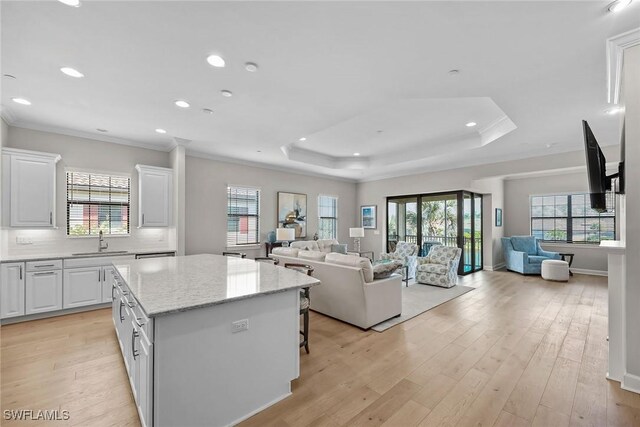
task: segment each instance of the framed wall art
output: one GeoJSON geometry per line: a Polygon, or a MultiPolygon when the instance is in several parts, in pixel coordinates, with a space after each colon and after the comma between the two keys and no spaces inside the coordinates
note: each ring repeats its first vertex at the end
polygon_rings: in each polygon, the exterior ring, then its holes
{"type": "Polygon", "coordinates": [[[369,229],[377,229],[377,205],[367,205],[365,206],[361,206],[361,224],[362,228],[369,229]]]}
{"type": "Polygon", "coordinates": [[[277,214],[278,228],[291,228],[295,229],[295,239],[306,238],[307,194],[283,192],[277,192],[277,214]]]}

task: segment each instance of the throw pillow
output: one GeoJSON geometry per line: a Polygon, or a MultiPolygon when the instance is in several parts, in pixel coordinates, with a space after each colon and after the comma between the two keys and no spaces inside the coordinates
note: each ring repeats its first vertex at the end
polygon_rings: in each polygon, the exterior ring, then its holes
{"type": "Polygon", "coordinates": [[[343,254],[347,255],[347,244],[332,244],[331,247],[331,252],[343,254]]]}
{"type": "Polygon", "coordinates": [[[390,262],[382,263],[374,265],[373,268],[374,279],[382,279],[387,278],[393,273],[397,270],[402,267],[403,264],[399,261],[392,261],[390,262]]]}

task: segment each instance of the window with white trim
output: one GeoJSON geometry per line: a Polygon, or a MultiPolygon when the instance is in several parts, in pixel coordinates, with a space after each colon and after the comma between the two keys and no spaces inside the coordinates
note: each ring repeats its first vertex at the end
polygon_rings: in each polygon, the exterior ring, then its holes
{"type": "Polygon", "coordinates": [[[228,186],[227,189],[227,247],[260,244],[260,189],[248,187],[228,186]]]}
{"type": "Polygon", "coordinates": [[[115,176],[105,174],[67,171],[67,236],[82,236],[97,235],[101,231],[106,235],[129,235],[130,191],[130,178],[125,176],[115,176]]]}
{"type": "Polygon", "coordinates": [[[615,240],[615,193],[609,192],[606,197],[607,213],[598,213],[590,208],[590,194],[582,193],[558,195],[543,195],[530,197],[531,228],[531,235],[548,242],[592,244],[598,244],[604,240],[615,240]]]}
{"type": "Polygon", "coordinates": [[[338,198],[333,196],[321,195],[318,198],[318,237],[321,239],[337,239],[337,233],[338,211],[337,213],[338,198]]]}

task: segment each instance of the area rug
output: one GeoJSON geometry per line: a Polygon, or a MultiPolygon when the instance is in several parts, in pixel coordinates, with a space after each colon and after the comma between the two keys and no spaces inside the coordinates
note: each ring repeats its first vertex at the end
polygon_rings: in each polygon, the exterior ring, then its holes
{"type": "Polygon", "coordinates": [[[408,287],[402,286],[402,312],[401,316],[387,320],[372,327],[373,330],[380,332],[406,321],[439,305],[451,300],[475,289],[476,288],[458,285],[451,288],[442,288],[434,286],[418,284],[413,283],[408,287]]]}

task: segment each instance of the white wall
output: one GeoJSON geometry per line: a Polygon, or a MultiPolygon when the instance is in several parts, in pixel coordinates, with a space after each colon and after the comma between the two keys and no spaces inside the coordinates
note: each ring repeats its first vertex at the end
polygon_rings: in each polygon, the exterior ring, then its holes
{"type": "Polygon", "coordinates": [[[185,147],[182,145],[178,145],[170,152],[171,164],[173,171],[173,226],[170,232],[170,240],[173,246],[176,250],[176,255],[180,256],[185,255],[185,216],[186,208],[185,204],[186,180],[185,162],[186,158],[185,147]]]}
{"type": "MultiPolygon", "coordinates": [[[[368,205],[373,204],[378,206],[378,230],[366,230],[362,244],[363,250],[372,250],[378,254],[384,249],[386,228],[386,209],[385,205],[387,196],[405,195],[465,189],[491,195],[491,203],[487,203],[483,212],[486,218],[494,216],[494,210],[501,202],[506,203],[509,197],[505,194],[502,202],[501,187],[498,181],[486,179],[532,172],[550,171],[576,167],[585,167],[584,151],[575,151],[538,157],[456,169],[418,174],[360,183],[358,184],[357,205],[368,205]]],[[[491,258],[494,267],[499,267],[502,261],[501,246],[498,236],[507,235],[509,230],[493,227],[491,231],[492,249],[483,251],[486,259],[491,258]]],[[[608,161],[619,161],[619,145],[602,148],[608,161]]],[[[512,221],[512,215],[506,207],[502,215],[505,227],[512,221]]]]}
{"type": "Polygon", "coordinates": [[[504,257],[502,249],[501,238],[505,235],[504,218],[504,179],[500,178],[488,178],[475,181],[474,186],[476,190],[484,194],[483,199],[483,260],[484,268],[491,270],[501,268],[504,264],[504,257]],[[503,225],[498,227],[495,222],[496,218],[495,210],[499,208],[503,210],[503,225]]]}
{"type": "MultiPolygon", "coordinates": [[[[349,227],[354,227],[357,221],[356,184],[351,182],[290,173],[268,169],[187,156],[186,161],[186,254],[207,253],[222,253],[226,248],[226,185],[243,185],[261,188],[261,241],[265,242],[267,233],[277,227],[276,208],[277,191],[302,193],[307,194],[307,241],[312,238],[318,227],[317,208],[317,199],[319,194],[338,196],[338,241],[351,244],[348,232],[349,227]]],[[[264,256],[264,243],[260,247],[252,249],[246,248],[241,249],[250,256],[264,256]]]]}
{"type": "MultiPolygon", "coordinates": [[[[2,228],[2,245],[7,254],[14,255],[69,252],[97,251],[97,238],[72,238],[66,236],[66,181],[65,170],[69,168],[82,169],[91,171],[130,175],[131,179],[130,237],[110,237],[104,238],[109,244],[109,249],[118,250],[149,249],[168,249],[168,228],[150,229],[137,229],[138,207],[138,183],[137,174],[134,168],[137,163],[154,166],[171,167],[169,153],[76,137],[9,126],[5,146],[15,148],[60,154],[62,158],[57,165],[56,190],[56,229],[39,229],[27,230],[2,228]],[[18,245],[15,238],[19,236],[29,237],[34,242],[29,245],[18,245]]],[[[8,218],[3,218],[3,225],[7,225],[8,218]]]]}
{"type": "Polygon", "coordinates": [[[624,98],[626,122],[626,157],[625,161],[626,179],[626,276],[627,281],[625,298],[626,310],[626,367],[625,382],[633,385],[636,391],[640,391],[640,333],[637,328],[640,323],[640,285],[640,184],[640,109],[640,46],[636,46],[625,51],[624,56],[624,98]]]}
{"type": "MultiPolygon", "coordinates": [[[[530,195],[559,194],[573,192],[588,192],[588,178],[585,170],[581,172],[511,179],[505,180],[505,209],[508,219],[505,223],[505,235],[509,236],[516,235],[530,235],[530,195]]],[[[577,269],[592,270],[603,273],[607,271],[607,254],[596,245],[566,244],[542,244],[545,249],[560,252],[576,253],[572,267],[577,269]]]]}
{"type": "MultiPolygon", "coordinates": [[[[0,149],[6,145],[8,137],[8,126],[4,120],[4,119],[0,118],[0,149]]],[[[6,249],[7,251],[6,245],[2,244],[3,239],[0,232],[0,259],[4,256],[6,249]]],[[[0,224],[3,224],[2,218],[3,214],[2,197],[0,197],[0,224]]],[[[0,189],[2,189],[2,163],[0,160],[0,189]]]]}

